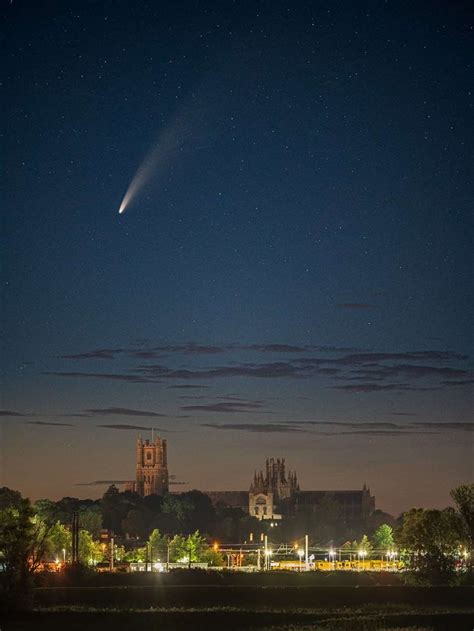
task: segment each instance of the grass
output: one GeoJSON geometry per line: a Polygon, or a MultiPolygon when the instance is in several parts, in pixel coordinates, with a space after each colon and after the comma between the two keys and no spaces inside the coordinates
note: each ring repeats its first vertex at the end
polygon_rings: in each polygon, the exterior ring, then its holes
{"type": "Polygon", "coordinates": [[[155,575],[98,575],[41,577],[42,586],[35,589],[35,610],[0,620],[0,631],[19,631],[25,629],[56,631],[103,631],[108,628],[114,631],[157,631],[218,630],[233,631],[239,629],[317,631],[379,631],[383,630],[426,631],[471,631],[474,627],[473,587],[419,587],[388,584],[381,576],[358,575],[349,579],[332,574],[329,581],[324,574],[297,575],[286,573],[249,575],[195,571],[155,575]]]}
{"type": "Polygon", "coordinates": [[[157,582],[153,585],[135,586],[103,586],[39,588],[35,590],[35,605],[39,607],[76,606],[131,609],[166,608],[180,607],[193,608],[218,607],[233,607],[253,609],[261,609],[334,608],[349,606],[354,609],[371,603],[379,608],[394,605],[464,607],[474,600],[473,596],[474,590],[469,587],[460,587],[366,586],[355,587],[351,586],[271,585],[165,585],[157,582]]]}
{"type": "Polygon", "coordinates": [[[89,631],[103,631],[108,627],[118,631],[138,631],[144,629],[148,631],[184,631],[200,629],[212,630],[223,629],[230,631],[240,629],[318,631],[373,631],[386,630],[435,631],[471,631],[474,619],[473,612],[451,610],[426,612],[409,609],[405,611],[375,611],[351,610],[346,608],[341,610],[279,610],[251,610],[219,607],[217,608],[183,608],[140,610],[131,611],[70,608],[60,608],[39,610],[3,621],[1,627],[2,631],[16,631],[29,628],[39,631],[45,630],[52,631],[77,631],[85,629],[89,631]]]}

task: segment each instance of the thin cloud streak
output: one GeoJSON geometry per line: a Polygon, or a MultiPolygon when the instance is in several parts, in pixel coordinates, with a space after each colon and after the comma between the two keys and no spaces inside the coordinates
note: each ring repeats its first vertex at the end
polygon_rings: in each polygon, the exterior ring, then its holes
{"type": "Polygon", "coordinates": [[[31,416],[28,414],[26,414],[15,411],[7,410],[0,410],[0,417],[18,417],[31,416]]]}
{"type": "Polygon", "coordinates": [[[158,428],[149,426],[145,426],[130,424],[100,424],[95,427],[116,430],[137,430],[150,431],[152,430],[160,432],[167,432],[168,430],[162,428],[158,428]]]}
{"type": "Polygon", "coordinates": [[[167,415],[160,413],[151,411],[117,407],[108,407],[106,408],[98,408],[88,409],[84,411],[89,415],[94,416],[113,416],[117,415],[128,416],[155,417],[166,417],[167,415]]]}
{"type": "Polygon", "coordinates": [[[272,412],[260,410],[264,405],[252,403],[230,402],[220,402],[218,403],[197,405],[199,404],[181,406],[181,409],[187,411],[200,411],[220,413],[263,413],[267,414],[272,412]]]}
{"type": "Polygon", "coordinates": [[[40,426],[57,426],[72,427],[76,426],[74,424],[57,422],[36,421],[27,421],[23,424],[35,425],[40,426]]]}
{"type": "Polygon", "coordinates": [[[227,424],[225,425],[221,424],[205,423],[200,426],[220,430],[228,430],[245,431],[255,433],[305,433],[307,430],[284,424],[264,424],[260,425],[254,424],[227,424]]]}

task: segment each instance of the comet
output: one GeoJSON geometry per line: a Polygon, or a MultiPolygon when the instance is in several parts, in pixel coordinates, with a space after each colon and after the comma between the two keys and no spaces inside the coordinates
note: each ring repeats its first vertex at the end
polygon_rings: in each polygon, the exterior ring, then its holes
{"type": "Polygon", "coordinates": [[[147,187],[154,183],[169,165],[182,151],[186,140],[195,140],[190,133],[191,121],[195,117],[188,112],[181,111],[180,115],[162,132],[157,141],[151,148],[136,171],[126,191],[119,208],[118,213],[122,215],[147,187]]]}

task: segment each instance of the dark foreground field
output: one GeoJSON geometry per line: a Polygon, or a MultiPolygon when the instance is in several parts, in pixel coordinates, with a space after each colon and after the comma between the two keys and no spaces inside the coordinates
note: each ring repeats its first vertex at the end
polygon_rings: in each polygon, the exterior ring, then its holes
{"type": "Polygon", "coordinates": [[[419,631],[473,631],[474,615],[468,611],[456,610],[406,608],[401,610],[379,607],[359,608],[291,610],[254,610],[225,608],[149,610],[145,611],[95,610],[91,611],[74,609],[64,610],[41,610],[3,620],[1,627],[2,631],[15,631],[31,629],[49,631],[103,631],[108,629],[112,631],[163,631],[209,629],[241,630],[252,629],[281,630],[285,629],[313,631],[378,631],[383,629],[419,631]]]}
{"type": "Polygon", "coordinates": [[[329,577],[316,573],[298,575],[286,573],[254,576],[189,572],[172,575],[113,576],[99,575],[80,577],[46,577],[34,591],[34,610],[29,613],[12,615],[0,623],[1,631],[27,629],[55,631],[98,630],[115,630],[247,629],[285,629],[374,631],[379,629],[442,630],[472,631],[474,624],[473,590],[470,586],[449,587],[445,586],[429,587],[403,586],[397,577],[360,575],[329,577]]]}

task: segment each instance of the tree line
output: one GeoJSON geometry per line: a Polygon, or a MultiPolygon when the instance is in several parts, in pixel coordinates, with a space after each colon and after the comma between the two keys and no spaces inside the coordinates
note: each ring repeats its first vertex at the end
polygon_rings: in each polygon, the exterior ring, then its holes
{"type": "MultiPolygon", "coordinates": [[[[223,565],[222,555],[211,543],[215,541],[241,543],[252,531],[256,543],[264,532],[273,535],[274,541],[283,541],[284,523],[280,524],[281,530],[235,509],[224,507],[214,507],[207,496],[197,491],[177,495],[140,497],[132,493],[121,493],[112,485],[99,501],[64,498],[60,501],[40,500],[33,505],[18,492],[4,487],[0,489],[0,595],[5,602],[21,600],[33,575],[44,561],[53,557],[60,563],[71,559],[71,538],[70,525],[73,513],[80,513],[79,560],[84,564],[94,565],[107,557],[107,549],[98,539],[103,528],[113,532],[117,538],[115,556],[118,561],[164,561],[188,563],[204,561],[212,565],[223,565]]],[[[403,514],[393,529],[390,524],[379,524],[370,538],[365,534],[360,539],[341,543],[340,548],[349,554],[369,556],[396,549],[407,578],[425,583],[451,583],[462,579],[472,581],[473,571],[472,557],[474,546],[474,483],[457,487],[451,493],[454,506],[439,510],[414,508],[403,514]]],[[[310,538],[311,544],[318,543],[317,539],[310,538]]]]}

